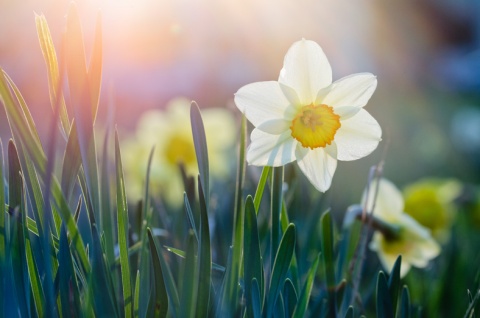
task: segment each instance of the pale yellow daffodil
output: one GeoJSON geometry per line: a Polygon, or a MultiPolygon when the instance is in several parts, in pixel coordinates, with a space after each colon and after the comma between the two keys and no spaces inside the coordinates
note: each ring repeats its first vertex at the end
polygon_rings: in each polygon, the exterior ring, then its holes
{"type": "Polygon", "coordinates": [[[251,142],[247,151],[247,163],[258,166],[281,166],[296,160],[300,169],[316,188],[323,192],[329,189],[337,164],[337,160],[350,161],[366,156],[375,150],[381,138],[381,128],[375,119],[364,108],[377,86],[376,77],[369,73],[354,74],[332,82],[332,69],[321,47],[313,41],[301,40],[293,44],[286,54],[278,81],[257,82],[241,87],[235,95],[235,102],[238,108],[255,127],[251,134],[251,142]]]}
{"type": "MultiPolygon", "coordinates": [[[[190,109],[191,101],[185,98],[179,97],[169,102],[165,110],[150,110],[144,113],[139,120],[135,134],[132,138],[126,140],[122,143],[123,147],[124,166],[127,189],[130,195],[140,198],[144,187],[144,182],[147,166],[149,152],[155,147],[151,168],[151,194],[163,197],[169,204],[179,206],[183,201],[184,188],[178,164],[184,165],[187,174],[196,178],[198,171],[190,121],[190,109]]],[[[206,135],[211,175],[215,178],[222,178],[227,176],[233,168],[229,165],[232,161],[231,155],[236,133],[236,126],[233,116],[228,110],[221,108],[208,108],[201,111],[206,135]]]]}
{"type": "Polygon", "coordinates": [[[377,182],[372,182],[369,190],[368,201],[364,192],[362,203],[367,209],[367,211],[373,211],[373,217],[379,219],[393,228],[394,235],[386,235],[380,231],[375,231],[369,246],[371,250],[376,251],[381,262],[384,268],[390,271],[399,255],[402,255],[401,272],[401,277],[405,276],[412,266],[420,268],[426,267],[430,261],[440,253],[440,246],[432,237],[429,229],[425,228],[409,215],[404,212],[404,201],[401,193],[395,185],[386,179],[380,179],[378,185],[378,193],[375,195],[377,187],[377,182]]]}

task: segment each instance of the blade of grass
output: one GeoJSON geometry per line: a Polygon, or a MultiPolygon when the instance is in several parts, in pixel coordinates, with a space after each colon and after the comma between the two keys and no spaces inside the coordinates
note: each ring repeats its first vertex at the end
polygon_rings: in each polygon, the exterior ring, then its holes
{"type": "Polygon", "coordinates": [[[180,309],[180,317],[195,317],[195,312],[197,300],[198,282],[199,277],[198,274],[198,262],[197,258],[195,254],[195,240],[194,235],[192,231],[190,231],[188,236],[186,253],[186,257],[182,267],[181,276],[181,287],[180,302],[182,305],[180,309]]]}
{"type": "Polygon", "coordinates": [[[57,58],[54,45],[51,36],[47,21],[44,15],[39,15],[35,14],[35,19],[38,38],[47,69],[49,92],[52,109],[54,109],[59,101],[60,105],[60,113],[61,131],[65,137],[70,130],[70,123],[64,98],[60,88],[60,75],[57,58]]]}
{"type": "Polygon", "coordinates": [[[127,318],[132,316],[132,294],[130,274],[130,268],[128,250],[128,207],[125,192],[125,188],[122,163],[119,145],[118,134],[115,130],[115,155],[116,177],[116,189],[117,211],[118,242],[120,254],[120,264],[124,309],[125,317],[127,318]]]}
{"type": "Polygon", "coordinates": [[[265,313],[267,318],[271,317],[274,311],[276,301],[281,288],[285,280],[291,262],[295,247],[296,237],[295,224],[290,224],[283,236],[278,249],[275,254],[275,258],[267,296],[266,307],[265,313]]]}
{"type": "Polygon", "coordinates": [[[322,232],[321,230],[322,240],[321,244],[322,248],[322,255],[323,267],[325,270],[325,274],[327,286],[328,296],[328,305],[329,315],[336,315],[336,309],[335,276],[335,270],[333,232],[333,226],[330,212],[328,211],[322,215],[321,220],[322,232]]]}
{"type": "Polygon", "coordinates": [[[199,277],[198,286],[196,316],[199,317],[209,317],[210,298],[211,290],[210,292],[212,265],[212,257],[208,217],[208,208],[204,198],[208,195],[203,193],[203,189],[199,175],[198,185],[200,209],[200,229],[198,245],[198,263],[199,267],[198,272],[199,277]]]}
{"type": "MultiPolygon", "coordinates": [[[[0,138],[0,277],[4,277],[4,271],[3,273],[5,258],[5,212],[6,214],[5,207],[5,196],[4,175],[3,171],[4,167],[4,163],[3,144],[0,138]]],[[[0,310],[3,310],[3,298],[0,297],[0,310]]]]}
{"type": "Polygon", "coordinates": [[[316,258],[307,275],[306,281],[299,298],[292,317],[304,317],[307,310],[314,281],[317,270],[320,260],[321,255],[319,253],[316,258]]]}
{"type": "Polygon", "coordinates": [[[252,316],[250,317],[260,318],[262,314],[262,304],[258,282],[255,278],[252,280],[251,287],[251,294],[252,312],[252,316]]]}
{"type": "Polygon", "coordinates": [[[284,298],[285,312],[287,317],[293,317],[296,306],[297,306],[298,300],[297,294],[294,285],[291,280],[287,278],[284,285],[283,292],[284,298]]]}
{"type": "Polygon", "coordinates": [[[245,115],[244,117],[243,115],[240,133],[239,160],[237,169],[235,198],[234,219],[232,243],[233,248],[231,258],[229,262],[230,266],[226,266],[226,274],[220,297],[220,305],[219,312],[217,309],[217,314],[221,316],[233,316],[236,310],[238,299],[238,280],[240,273],[240,266],[242,261],[244,220],[244,215],[242,212],[242,190],[244,181],[245,169],[246,122],[245,115]]]}
{"type": "Polygon", "coordinates": [[[381,270],[378,274],[377,284],[376,297],[376,311],[377,317],[382,318],[394,317],[394,314],[392,304],[390,297],[390,293],[389,293],[387,280],[384,273],[381,270]]]}
{"type": "Polygon", "coordinates": [[[400,290],[400,274],[402,257],[399,255],[393,266],[392,270],[388,279],[388,286],[390,298],[391,299],[393,312],[395,313],[397,308],[397,303],[400,290]]]}
{"type": "Polygon", "coordinates": [[[163,272],[160,260],[158,255],[159,253],[156,242],[149,227],[147,228],[150,251],[152,256],[154,283],[153,291],[154,297],[151,298],[150,301],[154,301],[154,317],[166,317],[167,315],[169,306],[168,297],[166,290],[163,272]]]}
{"type": "Polygon", "coordinates": [[[62,172],[61,187],[65,194],[67,201],[70,201],[74,187],[81,164],[80,147],[78,143],[78,137],[77,133],[76,122],[73,120],[68,136],[67,145],[65,149],[64,158],[63,156],[62,172]]]}
{"type": "MultiPolygon", "coordinates": [[[[115,234],[114,213],[111,204],[111,195],[110,169],[110,164],[108,147],[109,137],[110,136],[109,129],[107,129],[104,138],[102,154],[100,180],[101,188],[101,192],[100,196],[101,200],[101,206],[102,206],[100,215],[99,226],[104,235],[106,241],[105,250],[109,268],[115,261],[115,254],[114,250],[115,244],[115,234]]],[[[118,178],[117,180],[117,210],[118,208],[118,178]]],[[[122,184],[123,182],[123,171],[122,174],[122,184]]],[[[115,138],[117,139],[117,135],[115,132],[115,138]]],[[[118,177],[118,171],[117,172],[117,179],[118,177]]],[[[118,170],[117,166],[115,170],[118,170]]],[[[127,225],[128,223],[128,217],[127,219],[127,225]]],[[[126,200],[125,205],[126,207],[126,200]]]]}
{"type": "Polygon", "coordinates": [[[272,169],[272,167],[266,166],[264,166],[258,183],[254,198],[254,205],[256,213],[258,214],[259,209],[262,197],[263,197],[264,189],[270,173],[272,169]]]}
{"type": "Polygon", "coordinates": [[[200,111],[198,105],[193,101],[190,108],[190,114],[191,124],[196,156],[200,175],[200,180],[205,198],[205,203],[208,209],[209,205],[209,172],[208,151],[204,127],[203,122],[200,111]]]}
{"type": "Polygon", "coordinates": [[[62,313],[63,317],[71,317],[78,313],[81,311],[80,296],[74,270],[70,247],[66,231],[63,224],[60,231],[60,246],[58,256],[59,269],[58,269],[60,294],[60,298],[62,313]]]}
{"type": "Polygon", "coordinates": [[[275,167],[273,168],[271,192],[271,208],[270,215],[271,217],[270,222],[271,226],[270,247],[270,253],[271,257],[270,264],[270,270],[273,271],[274,262],[274,258],[278,248],[281,236],[281,229],[280,220],[283,198],[283,166],[279,167],[275,167]]]}
{"type": "Polygon", "coordinates": [[[260,247],[260,242],[259,238],[256,213],[253,200],[251,196],[247,196],[245,207],[244,239],[244,254],[249,256],[244,258],[244,264],[243,268],[244,272],[245,289],[245,293],[247,316],[251,317],[254,316],[254,310],[252,302],[252,284],[247,283],[256,279],[260,292],[259,296],[260,298],[260,308],[264,298],[264,281],[263,264],[260,247]]]}
{"type": "Polygon", "coordinates": [[[410,318],[411,316],[410,300],[409,291],[407,286],[404,286],[402,290],[401,299],[399,310],[399,314],[398,317],[401,318],[410,318]]]}
{"type": "Polygon", "coordinates": [[[99,11],[97,15],[96,25],[95,30],[95,35],[91,59],[90,61],[88,73],[88,80],[91,96],[92,114],[93,122],[95,122],[96,117],[98,109],[101,86],[102,74],[102,65],[103,67],[102,58],[102,21],[101,12],[99,11]]]}

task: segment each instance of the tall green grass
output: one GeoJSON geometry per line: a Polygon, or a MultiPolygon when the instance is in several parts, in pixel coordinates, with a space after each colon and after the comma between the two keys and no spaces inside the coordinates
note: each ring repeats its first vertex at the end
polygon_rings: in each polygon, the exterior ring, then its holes
{"type": "MultiPolygon", "coordinates": [[[[118,132],[113,133],[114,154],[109,154],[110,134],[105,135],[101,157],[94,129],[100,94],[102,67],[102,45],[101,20],[99,15],[90,63],[87,67],[81,26],[75,5],[71,5],[67,17],[67,29],[62,43],[65,55],[58,60],[45,18],[37,15],[36,22],[41,49],[46,62],[52,113],[51,119],[53,129],[46,145],[42,144],[28,107],[20,92],[8,75],[0,68],[0,97],[8,118],[12,139],[8,141],[6,155],[0,142],[0,315],[7,317],[302,317],[357,317],[363,315],[382,317],[415,317],[443,315],[444,299],[449,299],[448,314],[474,317],[474,309],[478,310],[479,262],[478,253],[441,263],[432,270],[432,275],[416,272],[408,287],[400,277],[400,257],[390,273],[382,272],[360,242],[369,231],[357,221],[351,226],[338,229],[331,213],[326,208],[302,215],[301,211],[291,211],[292,201],[301,200],[305,207],[313,206],[314,200],[289,188],[289,199],[283,191],[284,168],[265,167],[253,187],[247,185],[245,159],[246,119],[241,124],[235,193],[219,192],[218,196],[230,203],[224,212],[212,208],[207,143],[200,110],[195,103],[191,108],[191,124],[199,171],[199,176],[184,176],[185,188],[184,214],[165,211],[157,206],[156,194],[149,191],[150,157],[145,179],[143,200],[136,205],[128,202],[118,132]],[[65,73],[68,80],[70,96],[67,103],[62,90],[65,73]],[[430,280],[439,287],[435,295],[425,295],[430,280]],[[446,273],[453,273],[466,283],[449,282],[446,273]],[[62,162],[54,162],[59,148],[65,149],[62,162]],[[60,130],[63,140],[56,140],[56,129],[60,130]],[[163,213],[170,222],[165,222],[157,216],[163,213]],[[295,215],[298,222],[289,220],[289,214],[295,215]]],[[[471,230],[472,239],[453,240],[453,244],[479,247],[477,234],[471,230]]],[[[459,224],[457,231],[469,229],[468,224],[459,224]]]]}

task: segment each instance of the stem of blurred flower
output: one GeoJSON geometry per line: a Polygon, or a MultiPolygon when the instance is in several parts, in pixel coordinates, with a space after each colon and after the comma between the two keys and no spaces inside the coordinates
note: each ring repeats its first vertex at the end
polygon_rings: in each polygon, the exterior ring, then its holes
{"type": "Polygon", "coordinates": [[[376,217],[370,213],[364,213],[364,208],[360,205],[353,205],[348,208],[344,221],[344,226],[348,226],[356,219],[369,226],[373,229],[378,231],[382,233],[386,240],[392,240],[398,237],[400,229],[399,226],[393,225],[386,222],[376,217]]]}

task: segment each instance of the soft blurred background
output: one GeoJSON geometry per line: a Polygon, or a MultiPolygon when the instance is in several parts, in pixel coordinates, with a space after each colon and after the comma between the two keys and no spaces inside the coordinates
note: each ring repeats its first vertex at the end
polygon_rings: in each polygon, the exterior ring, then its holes
{"type": "MultiPolygon", "coordinates": [[[[101,9],[103,21],[104,67],[102,92],[97,127],[111,119],[126,134],[133,132],[142,113],[152,109],[163,109],[169,100],[180,95],[196,101],[201,108],[226,107],[240,117],[232,102],[233,94],[242,86],[251,82],[277,79],[286,51],[294,41],[304,38],[317,41],[323,48],[332,65],[334,80],[353,73],[366,71],[378,75],[378,88],[366,109],[378,120],[384,131],[383,142],[373,155],[358,161],[339,164],[328,198],[335,211],[344,211],[347,206],[358,201],[367,179],[369,167],[385,156],[384,175],[401,187],[425,176],[456,178],[468,183],[478,183],[480,179],[480,18],[480,0],[424,0],[392,1],[246,0],[240,1],[200,0],[124,0],[90,1],[77,2],[83,28],[87,57],[91,49],[97,12],[101,9]]],[[[51,109],[49,101],[46,70],[36,33],[34,13],[45,14],[58,52],[69,1],[52,0],[32,1],[0,0],[0,64],[22,91],[40,131],[46,133],[50,120],[51,109]]],[[[0,111],[0,134],[4,143],[9,134],[3,107],[0,111]]]]}

